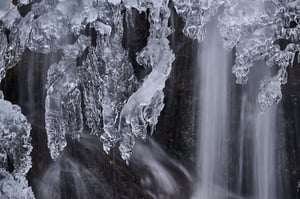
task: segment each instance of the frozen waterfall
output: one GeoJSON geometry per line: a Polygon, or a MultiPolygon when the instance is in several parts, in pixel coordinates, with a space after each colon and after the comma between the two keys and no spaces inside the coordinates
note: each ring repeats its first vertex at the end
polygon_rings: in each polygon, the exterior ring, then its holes
{"type": "Polygon", "coordinates": [[[299,115],[300,109],[299,75],[300,55],[300,0],[70,0],[0,0],[0,199],[59,198],[93,198],[224,199],[300,199],[300,131],[299,115]]]}

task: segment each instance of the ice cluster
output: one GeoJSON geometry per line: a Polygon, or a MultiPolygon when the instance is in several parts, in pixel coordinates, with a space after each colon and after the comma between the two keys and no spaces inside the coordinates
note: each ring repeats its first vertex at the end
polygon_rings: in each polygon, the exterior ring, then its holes
{"type": "Polygon", "coordinates": [[[236,77],[236,82],[243,85],[247,82],[249,72],[255,61],[265,60],[268,67],[277,67],[278,74],[273,77],[267,78],[261,82],[260,92],[257,100],[260,106],[261,111],[265,111],[271,105],[280,101],[282,95],[281,90],[281,86],[287,82],[287,67],[293,65],[294,60],[298,60],[299,50],[299,25],[298,27],[300,12],[300,0],[200,0],[173,0],[175,8],[178,14],[182,16],[186,23],[183,31],[188,37],[202,41],[205,37],[205,24],[208,23],[210,18],[218,13],[219,29],[224,41],[224,47],[229,50],[235,49],[236,58],[232,71],[236,77]]]}
{"type": "MultiPolygon", "coordinates": [[[[56,158],[67,144],[66,139],[67,134],[73,138],[78,139],[86,126],[91,135],[97,135],[103,143],[103,148],[108,154],[112,146],[118,145],[123,159],[129,160],[136,138],[145,139],[148,131],[156,125],[163,106],[163,92],[164,84],[169,75],[174,56],[170,48],[167,38],[171,32],[168,23],[170,12],[167,1],[151,1],[143,3],[136,1],[83,1],[78,0],[70,2],[61,1],[50,5],[52,9],[44,9],[47,11],[51,10],[51,14],[46,12],[37,18],[39,22],[34,20],[33,27],[35,41],[30,40],[31,51],[40,51],[46,53],[53,51],[62,50],[62,60],[50,66],[47,79],[46,114],[46,128],[48,136],[48,145],[52,158],[56,158]],[[122,47],[123,31],[123,11],[131,13],[133,8],[143,13],[149,10],[148,19],[150,25],[148,42],[144,49],[137,56],[137,62],[146,68],[151,68],[151,72],[142,80],[138,80],[128,59],[128,52],[122,47]]],[[[47,6],[47,2],[41,2],[42,6],[47,6]]]]}
{"type": "Polygon", "coordinates": [[[174,6],[176,10],[176,11],[185,21],[185,26],[183,30],[183,33],[187,36],[193,39],[197,39],[199,42],[203,41],[203,40],[205,36],[205,25],[207,24],[211,17],[217,14],[219,7],[224,4],[224,0],[173,0],[174,6]]]}
{"type": "Polygon", "coordinates": [[[221,33],[224,39],[225,48],[230,49],[235,48],[236,55],[235,64],[232,71],[235,75],[237,79],[237,83],[245,84],[248,79],[248,74],[255,61],[261,60],[265,60],[268,67],[276,67],[278,72],[274,77],[269,77],[261,82],[260,92],[257,100],[260,106],[261,111],[264,111],[274,103],[278,103],[282,97],[281,89],[281,85],[286,83],[287,79],[287,67],[292,65],[296,54],[299,50],[298,37],[298,17],[294,6],[291,10],[291,4],[284,1],[230,1],[224,4],[224,11],[219,18],[219,25],[221,33]],[[295,27],[290,26],[292,21],[295,23],[295,27]]]}
{"type": "Polygon", "coordinates": [[[0,90],[0,198],[23,199],[34,198],[31,189],[28,185],[26,178],[25,178],[27,173],[31,167],[31,159],[30,154],[32,149],[30,135],[31,125],[27,122],[26,117],[22,114],[19,106],[13,105],[8,101],[4,100],[2,92],[0,90]]]}
{"type": "Polygon", "coordinates": [[[49,67],[46,87],[47,93],[45,107],[45,115],[48,144],[52,158],[56,158],[67,144],[66,135],[79,140],[84,128],[88,128],[90,134],[97,135],[102,142],[104,150],[108,153],[113,146],[119,145],[123,160],[129,160],[136,137],[145,138],[149,128],[153,129],[157,122],[159,114],[163,108],[163,92],[164,84],[169,75],[174,56],[170,48],[167,38],[171,32],[168,23],[170,12],[167,0],[155,1],[150,1],[86,0],[65,1],[61,0],[53,1],[46,0],[38,1],[17,1],[14,6],[10,0],[5,0],[0,2],[0,34],[1,42],[0,51],[1,55],[0,62],[0,80],[5,77],[5,71],[17,63],[26,48],[33,52],[38,52],[46,54],[53,52],[62,52],[62,59],[49,67]],[[151,72],[143,80],[137,80],[132,66],[128,59],[128,52],[122,47],[124,17],[123,12],[131,13],[133,8],[141,12],[151,11],[147,16],[150,24],[150,34],[147,45],[137,56],[137,62],[144,67],[151,68],[151,72]],[[20,15],[20,8],[25,5],[30,5],[30,12],[20,15]]]}
{"type": "MultiPolygon", "coordinates": [[[[164,104],[164,85],[170,74],[172,63],[175,58],[169,44],[168,37],[172,32],[169,22],[171,4],[186,23],[183,31],[185,35],[200,42],[205,38],[205,26],[213,15],[218,15],[218,26],[224,42],[224,47],[229,50],[234,49],[236,54],[235,64],[232,71],[236,75],[237,83],[246,83],[248,74],[255,61],[265,60],[268,66],[276,68],[278,74],[262,81],[258,101],[263,111],[281,99],[281,85],[287,82],[287,67],[292,65],[295,60],[300,60],[298,56],[300,35],[298,30],[300,1],[266,0],[175,0],[171,1],[167,0],[74,0],[70,1],[60,0],[22,0],[18,1],[0,0],[0,82],[5,76],[5,72],[19,62],[25,50],[47,54],[53,52],[61,53],[61,58],[49,67],[46,86],[45,115],[48,144],[52,158],[56,159],[67,144],[66,135],[79,140],[83,131],[98,136],[102,142],[104,150],[108,153],[112,147],[118,146],[123,159],[127,161],[130,157],[137,138],[145,139],[148,133],[152,133],[164,104]],[[142,78],[138,78],[135,73],[127,51],[122,45],[124,28],[130,24],[134,26],[134,17],[133,10],[145,14],[149,23],[149,34],[146,46],[136,54],[136,62],[150,72],[142,78]]],[[[0,119],[2,150],[1,163],[3,168],[7,167],[8,157],[13,161],[15,172],[25,176],[30,166],[30,150],[29,125],[17,107],[0,98],[0,110],[8,116],[0,119]],[[7,123],[8,119],[17,123],[7,123]],[[7,143],[11,149],[7,151],[7,143]]]]}

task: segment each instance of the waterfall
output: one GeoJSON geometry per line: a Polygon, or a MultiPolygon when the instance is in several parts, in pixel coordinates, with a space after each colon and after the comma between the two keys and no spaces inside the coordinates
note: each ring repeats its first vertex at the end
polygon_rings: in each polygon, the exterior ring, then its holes
{"type": "Polygon", "coordinates": [[[198,63],[199,71],[197,77],[199,80],[199,90],[198,90],[200,97],[199,101],[200,115],[197,132],[198,136],[197,151],[197,163],[200,191],[194,198],[216,198],[215,191],[217,186],[226,187],[227,179],[226,163],[228,154],[227,153],[228,126],[229,118],[229,97],[230,92],[228,71],[230,58],[230,53],[225,51],[222,45],[222,41],[216,26],[215,20],[207,26],[207,36],[204,42],[200,46],[198,52],[198,63]]]}
{"type": "Polygon", "coordinates": [[[197,75],[199,100],[198,104],[199,110],[199,116],[197,126],[197,163],[196,167],[198,178],[195,187],[195,192],[192,198],[194,199],[203,198],[214,199],[251,197],[257,199],[273,199],[282,198],[282,186],[280,178],[284,175],[277,163],[283,164],[276,152],[278,142],[284,142],[277,139],[279,131],[276,121],[277,117],[277,110],[281,107],[278,105],[274,105],[268,110],[262,113],[256,100],[261,82],[265,78],[270,76],[272,68],[268,68],[261,62],[255,63],[256,69],[250,77],[251,81],[244,87],[241,98],[241,108],[239,122],[238,137],[232,137],[230,125],[233,118],[230,114],[230,109],[232,98],[231,92],[234,92],[231,87],[231,81],[228,72],[231,60],[231,54],[223,48],[221,38],[218,32],[214,19],[207,27],[207,36],[203,43],[199,46],[198,55],[198,71],[197,75]],[[237,163],[231,169],[236,171],[235,176],[230,176],[230,163],[231,157],[235,157],[237,163]],[[229,139],[234,139],[238,145],[236,151],[230,150],[229,139]],[[231,190],[229,181],[236,182],[236,191],[231,190]]]}
{"type": "MultiPolygon", "coordinates": [[[[253,168],[253,178],[254,198],[261,199],[269,198],[276,199],[287,197],[287,193],[282,196],[282,191],[284,187],[280,178],[284,178],[284,174],[280,167],[280,165],[285,163],[280,158],[278,151],[279,146],[281,146],[285,139],[278,139],[280,131],[284,131],[277,123],[278,113],[281,109],[281,105],[274,105],[265,112],[261,113],[255,99],[251,101],[253,111],[248,113],[253,121],[249,121],[253,124],[250,132],[253,138],[253,160],[252,164],[253,168]]],[[[249,99],[252,96],[257,94],[258,83],[263,79],[269,76],[272,72],[273,68],[266,68],[264,63],[258,61],[256,70],[254,70],[251,76],[255,81],[249,84],[245,91],[245,92],[249,99]]],[[[247,100],[245,97],[243,100],[247,100]]]]}
{"type": "Polygon", "coordinates": [[[249,78],[256,81],[250,81],[243,89],[241,96],[241,106],[239,128],[238,132],[239,136],[238,142],[239,144],[237,152],[237,173],[235,181],[237,194],[251,196],[251,198],[260,199],[271,198],[276,199],[288,197],[287,191],[283,182],[286,177],[282,167],[285,163],[281,156],[282,152],[286,156],[285,152],[279,151],[280,147],[284,145],[284,138],[280,137],[280,133],[285,130],[277,123],[281,106],[279,105],[274,105],[265,112],[262,113],[259,109],[256,99],[261,80],[271,75],[273,68],[266,68],[263,62],[258,62],[254,65],[258,67],[253,71],[249,78]]]}
{"type": "Polygon", "coordinates": [[[275,147],[276,125],[275,121],[276,113],[276,108],[272,108],[262,115],[256,115],[255,119],[254,146],[254,164],[253,162],[254,170],[255,198],[259,199],[270,198],[277,199],[276,188],[275,184],[280,181],[276,180],[278,173],[276,172],[275,151],[275,147]]]}

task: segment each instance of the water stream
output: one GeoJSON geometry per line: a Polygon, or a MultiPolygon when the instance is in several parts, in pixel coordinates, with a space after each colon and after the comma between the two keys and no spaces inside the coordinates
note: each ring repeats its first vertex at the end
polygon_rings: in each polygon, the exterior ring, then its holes
{"type": "Polygon", "coordinates": [[[229,112],[230,83],[228,70],[230,62],[230,53],[225,50],[222,45],[222,41],[214,19],[207,27],[207,39],[199,46],[198,55],[198,73],[199,83],[198,90],[200,97],[199,101],[200,115],[198,123],[197,137],[197,172],[200,183],[195,198],[217,198],[216,188],[219,186],[226,187],[228,175],[227,169],[228,151],[227,141],[228,137],[230,113],[229,112]]]}
{"type": "Polygon", "coordinates": [[[277,145],[282,145],[283,139],[278,139],[279,133],[283,131],[276,122],[278,117],[277,110],[281,106],[275,105],[263,113],[259,109],[256,99],[261,81],[265,78],[271,76],[272,68],[268,68],[261,62],[255,63],[256,68],[250,76],[251,80],[243,90],[241,97],[241,108],[238,135],[228,131],[237,131],[233,128],[230,128],[232,117],[230,111],[230,106],[236,106],[231,103],[233,95],[231,93],[236,92],[231,85],[232,77],[228,72],[231,62],[231,53],[225,50],[214,19],[207,25],[207,36],[205,41],[199,46],[198,55],[198,76],[199,80],[198,93],[200,97],[198,104],[200,111],[197,126],[197,165],[196,170],[198,177],[195,184],[195,192],[192,197],[193,199],[202,198],[218,199],[245,198],[265,199],[270,198],[274,199],[283,198],[287,195],[283,193],[284,187],[280,178],[285,178],[283,172],[278,165],[284,164],[284,160],[280,160],[280,156],[277,152],[277,145]],[[237,139],[236,143],[240,143],[236,151],[230,150],[233,147],[229,144],[231,139],[237,139]],[[232,190],[229,183],[235,181],[236,189],[232,190]],[[236,160],[237,164],[230,168],[232,158],[236,160]],[[236,175],[230,175],[230,170],[236,170],[236,175]],[[231,136],[238,136],[239,139],[231,136]],[[246,173],[249,171],[252,175],[246,173]]]}

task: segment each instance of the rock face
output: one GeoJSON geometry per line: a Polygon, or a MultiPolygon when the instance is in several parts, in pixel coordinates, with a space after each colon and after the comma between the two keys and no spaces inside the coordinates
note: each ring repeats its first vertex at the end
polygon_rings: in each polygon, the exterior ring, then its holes
{"type": "Polygon", "coordinates": [[[180,17],[173,10],[170,22],[175,29],[175,32],[170,35],[169,39],[176,58],[173,65],[170,77],[166,83],[166,86],[164,90],[166,96],[165,99],[165,107],[160,116],[156,131],[153,135],[154,137],[172,157],[177,159],[187,167],[191,168],[193,163],[195,141],[194,132],[194,118],[196,113],[193,109],[197,109],[195,102],[197,97],[194,93],[194,85],[198,83],[195,80],[195,62],[196,56],[192,56],[197,50],[197,43],[186,37],[182,32],[184,25],[184,23],[180,17]]]}
{"type": "Polygon", "coordinates": [[[289,173],[290,181],[290,185],[291,191],[293,198],[300,198],[300,191],[299,187],[300,177],[300,121],[299,123],[300,112],[300,64],[295,64],[289,71],[288,79],[289,79],[287,84],[283,89],[283,99],[282,103],[284,108],[282,115],[283,115],[283,119],[281,122],[285,129],[286,143],[287,161],[287,172],[289,173]]]}

